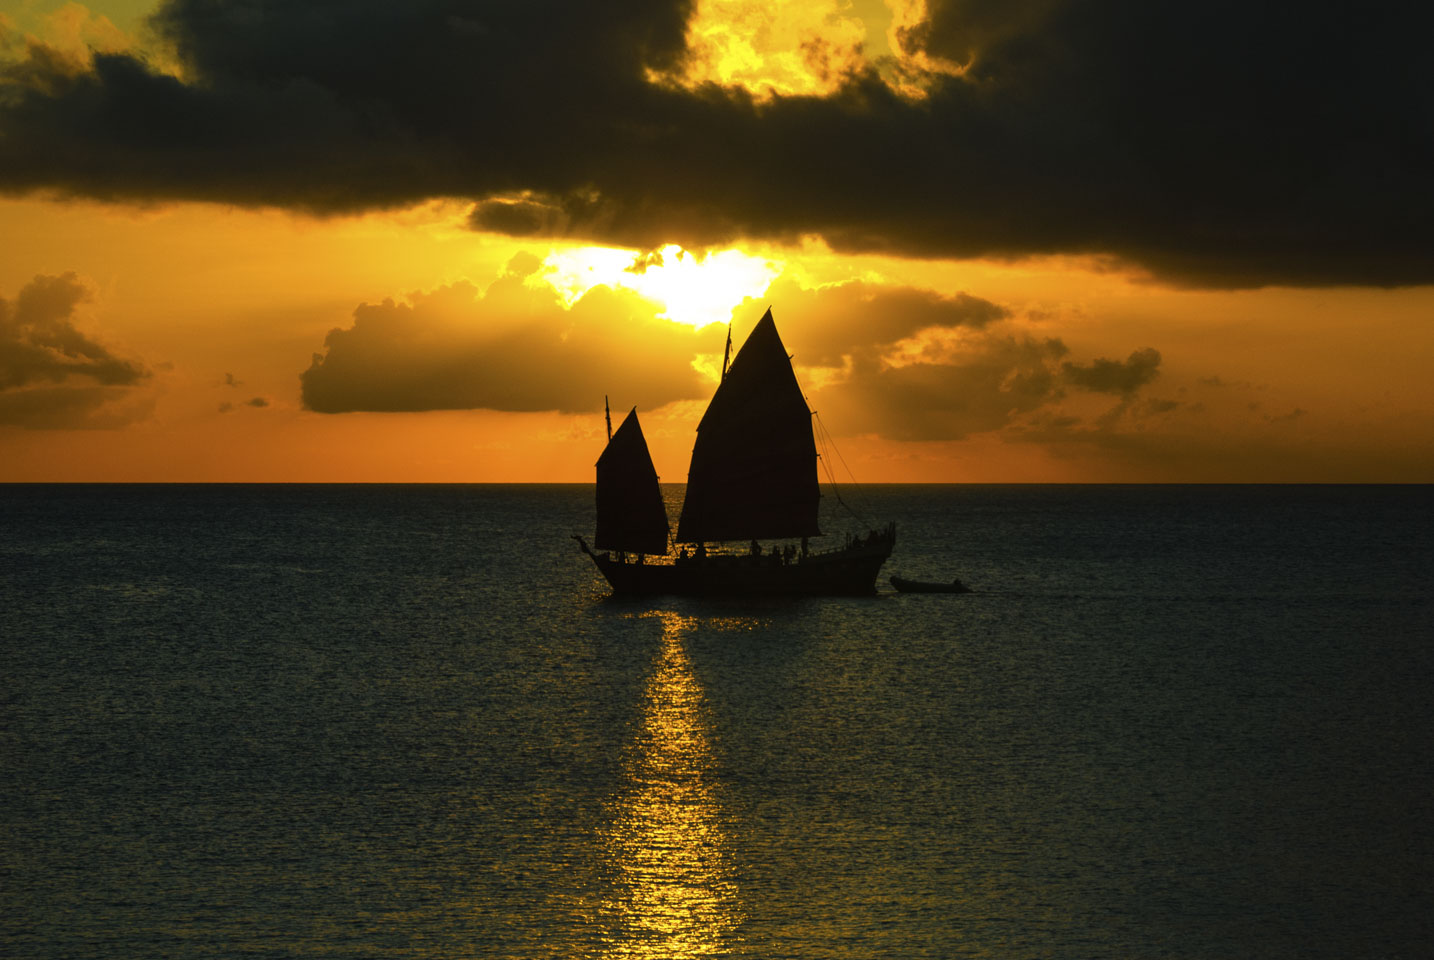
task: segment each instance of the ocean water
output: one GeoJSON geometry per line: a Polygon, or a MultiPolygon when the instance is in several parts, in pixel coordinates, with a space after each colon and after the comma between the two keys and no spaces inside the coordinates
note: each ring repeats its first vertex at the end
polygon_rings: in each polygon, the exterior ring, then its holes
{"type": "Polygon", "coordinates": [[[871,524],[895,519],[900,537],[878,597],[831,599],[614,601],[568,534],[592,530],[590,486],[6,486],[0,502],[0,955],[21,958],[687,958],[1416,958],[1434,944],[1434,608],[1434,491],[1427,487],[875,486],[854,497],[871,524]],[[887,574],[967,581],[970,595],[894,595],[887,574]]]}

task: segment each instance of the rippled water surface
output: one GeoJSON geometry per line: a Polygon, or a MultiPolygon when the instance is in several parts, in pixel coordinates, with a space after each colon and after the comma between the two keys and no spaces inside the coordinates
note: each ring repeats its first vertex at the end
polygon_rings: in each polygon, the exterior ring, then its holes
{"type": "Polygon", "coordinates": [[[1434,496],[1428,487],[868,487],[859,503],[871,522],[895,519],[900,540],[885,573],[969,582],[972,595],[894,595],[785,601],[606,600],[604,584],[567,535],[591,530],[592,488],[579,486],[0,486],[0,954],[17,957],[770,958],[972,957],[1387,958],[1424,956],[1434,938],[1433,616],[1434,496]]]}

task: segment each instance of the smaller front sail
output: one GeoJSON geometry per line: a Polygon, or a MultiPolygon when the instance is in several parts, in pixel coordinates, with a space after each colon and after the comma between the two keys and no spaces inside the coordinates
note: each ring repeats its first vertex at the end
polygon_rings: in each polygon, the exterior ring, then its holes
{"type": "Polygon", "coordinates": [[[667,553],[669,527],[656,472],[634,407],[611,437],[596,465],[597,490],[596,495],[597,519],[595,545],[600,549],[659,555],[667,553]]]}

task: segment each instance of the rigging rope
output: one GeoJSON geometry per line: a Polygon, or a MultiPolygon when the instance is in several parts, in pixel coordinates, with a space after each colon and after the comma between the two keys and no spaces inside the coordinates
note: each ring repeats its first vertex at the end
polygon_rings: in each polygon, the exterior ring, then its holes
{"type": "MultiPolygon", "coordinates": [[[[864,492],[837,446],[833,437],[818,413],[814,411],[813,417],[821,432],[823,450],[829,447],[834,452],[850,479],[851,486],[861,495],[861,499],[865,501],[864,492]]],[[[869,522],[866,516],[848,503],[842,496],[833,469],[828,461],[826,467],[835,496],[838,502],[850,512],[852,516],[864,524],[869,522]]]]}
{"type": "Polygon", "coordinates": [[[861,492],[860,486],[837,446],[835,440],[817,412],[811,408],[805,385],[796,374],[795,365],[791,369],[812,416],[815,427],[813,434],[820,451],[818,457],[822,464],[835,499],[854,518],[863,524],[868,524],[868,519],[844,499],[828,455],[828,446],[835,455],[851,479],[851,485],[861,492]]]}

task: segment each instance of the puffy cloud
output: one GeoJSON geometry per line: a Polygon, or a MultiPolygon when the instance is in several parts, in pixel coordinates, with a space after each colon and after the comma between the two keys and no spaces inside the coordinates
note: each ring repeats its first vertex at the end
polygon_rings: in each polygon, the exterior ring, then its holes
{"type": "MultiPolygon", "coordinates": [[[[464,282],[397,301],[360,305],[351,327],[333,330],[302,380],[305,406],[321,412],[463,409],[597,411],[608,393],[617,405],[653,409],[675,400],[704,400],[714,386],[696,372],[694,361],[721,355],[723,331],[716,325],[700,330],[655,318],[657,306],[628,291],[595,287],[565,310],[553,289],[539,279],[537,258],[521,253],[486,291],[464,282]]],[[[1058,339],[1037,340],[1003,328],[1010,315],[1005,307],[969,294],[946,296],[924,289],[857,281],[808,289],[790,277],[778,277],[763,297],[745,301],[733,311],[738,342],[770,301],[786,344],[800,368],[824,370],[812,401],[845,433],[871,432],[897,439],[949,438],[996,429],[1059,398],[1064,381],[1060,362],[1069,352],[1058,339]]]]}
{"type": "Polygon", "coordinates": [[[1131,353],[1125,362],[1098,358],[1086,364],[1065,362],[1062,367],[1065,380],[1075,386],[1089,391],[1128,395],[1135,393],[1138,389],[1158,376],[1161,354],[1153,348],[1145,348],[1131,353]]]}
{"type": "Polygon", "coordinates": [[[820,390],[813,403],[833,422],[852,432],[873,434],[896,440],[950,440],[1001,429],[1023,414],[1039,410],[1061,396],[1057,361],[1069,351],[1059,339],[1042,339],[994,331],[963,339],[958,348],[946,348],[899,365],[872,360],[858,364],[847,379],[820,390]]]}
{"type": "Polygon", "coordinates": [[[1010,315],[1005,307],[965,293],[947,296],[921,288],[855,281],[806,289],[795,278],[779,277],[760,298],[747,298],[733,313],[739,322],[760,317],[767,304],[772,304],[787,346],[800,342],[801,350],[795,361],[804,366],[840,367],[850,355],[865,355],[929,328],[980,328],[1010,315]]]}
{"type": "Polygon", "coordinates": [[[658,407],[674,400],[703,397],[711,390],[691,365],[696,355],[722,349],[719,329],[700,330],[656,318],[657,306],[627,291],[595,286],[566,310],[552,287],[525,276],[537,266],[532,256],[518,256],[506,274],[481,292],[467,281],[410,296],[405,304],[391,300],[357,307],[352,326],[331,331],[309,369],[301,375],[304,405],[323,413],[484,408],[503,411],[593,411],[601,409],[604,395],[612,395],[616,406],[658,407]]]}
{"type": "MultiPolygon", "coordinates": [[[[266,398],[257,396],[243,402],[239,405],[260,409],[270,407],[270,403],[266,398]]],[[[218,412],[222,414],[232,412],[235,408],[235,404],[231,401],[222,401],[218,407],[218,412]]]]}
{"type": "MultiPolygon", "coordinates": [[[[697,373],[721,355],[723,331],[715,325],[700,330],[656,318],[657,305],[628,291],[595,286],[566,310],[533,256],[521,253],[485,291],[467,282],[357,308],[352,326],[332,331],[302,379],[304,404],[319,412],[473,409],[580,412],[597,411],[608,394],[619,408],[635,403],[646,411],[680,400],[709,398],[714,384],[697,373]]],[[[835,430],[896,440],[949,440],[1004,430],[1113,430],[1126,420],[1166,413],[1175,406],[1140,393],[1157,374],[1161,356],[1152,347],[1134,351],[1124,362],[1101,357],[1077,362],[1060,338],[1032,336],[1007,307],[969,294],[945,295],[919,288],[858,281],[807,288],[791,276],[779,276],[762,297],[745,299],[733,312],[738,342],[769,303],[809,392],[809,400],[835,430]],[[1069,390],[1116,396],[1118,402],[1092,423],[1065,410],[1069,390]]]]}
{"type": "Polygon", "coordinates": [[[119,402],[129,398],[130,390],[151,375],[140,363],[122,358],[76,327],[74,321],[79,305],[90,299],[90,293],[72,272],[57,276],[37,276],[11,301],[0,297],[0,424],[42,428],[117,426],[136,415],[134,409],[126,413],[119,402]]]}
{"type": "Polygon", "coordinates": [[[904,441],[957,440],[973,434],[1012,430],[1029,432],[1038,425],[1042,431],[1113,430],[1133,419],[1168,413],[1179,404],[1140,396],[1141,390],[1158,375],[1162,355],[1153,348],[1136,349],[1124,362],[1101,357],[1086,361],[1070,360],[1070,350],[1060,338],[1032,336],[1025,321],[1003,305],[964,293],[947,297],[921,288],[857,281],[808,289],[786,275],[778,278],[761,298],[749,298],[733,312],[737,319],[757,316],[770,302],[786,345],[807,379],[816,384],[808,399],[834,430],[904,441]],[[1070,412],[1068,387],[1090,394],[1113,394],[1119,400],[1090,422],[1070,412]]]}
{"type": "Polygon", "coordinates": [[[1110,254],[1177,282],[1218,286],[1434,282],[1434,194],[1426,185],[1434,159],[1434,61],[1423,48],[1432,13],[1416,3],[1351,9],[1338,3],[1263,4],[1216,0],[1191,7],[1132,0],[929,1],[927,18],[901,24],[902,73],[940,68],[921,79],[924,97],[903,96],[874,67],[846,63],[820,95],[778,96],[761,103],[741,88],[659,82],[653,78],[694,75],[685,42],[693,5],[685,0],[627,0],[623,3],[334,0],[167,0],[152,23],[180,60],[182,80],[130,52],[95,53],[87,70],[34,44],[0,74],[0,188],[139,200],[183,198],[339,212],[409,203],[434,196],[474,198],[473,225],[521,235],[560,234],[653,249],[674,241],[692,248],[753,236],[782,241],[819,233],[836,249],[936,257],[1110,254]]]}

